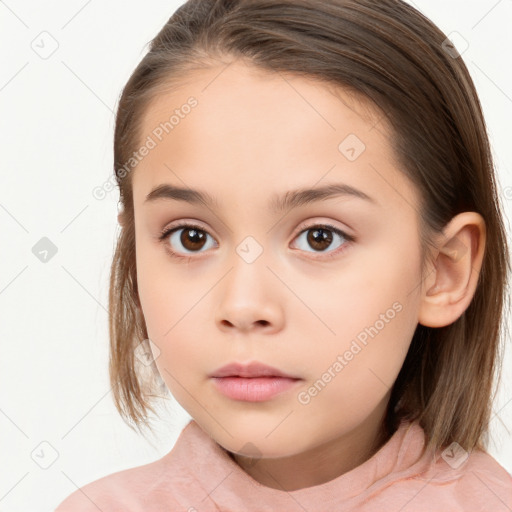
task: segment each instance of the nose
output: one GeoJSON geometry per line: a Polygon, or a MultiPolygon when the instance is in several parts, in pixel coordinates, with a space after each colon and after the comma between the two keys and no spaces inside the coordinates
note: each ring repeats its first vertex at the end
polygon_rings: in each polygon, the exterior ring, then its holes
{"type": "Polygon", "coordinates": [[[218,286],[217,296],[218,300],[215,312],[215,320],[219,329],[225,332],[260,332],[268,334],[276,332],[283,328],[284,320],[283,296],[284,288],[279,280],[267,266],[265,259],[261,257],[251,263],[245,261],[237,255],[233,260],[233,265],[218,286]]]}

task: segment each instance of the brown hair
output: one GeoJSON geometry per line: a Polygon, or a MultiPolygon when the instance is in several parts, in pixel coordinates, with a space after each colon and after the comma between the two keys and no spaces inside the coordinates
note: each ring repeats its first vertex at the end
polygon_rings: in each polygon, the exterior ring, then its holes
{"type": "Polygon", "coordinates": [[[134,349],[140,342],[147,343],[148,337],[137,293],[132,175],[125,167],[141,140],[141,122],[151,100],[184,78],[187,71],[210,66],[217,60],[242,58],[259,68],[274,72],[286,72],[317,79],[368,99],[389,121],[393,129],[390,142],[404,173],[421,191],[421,247],[425,256],[435,237],[456,214],[467,211],[479,212],[486,222],[486,246],[477,288],[468,309],[452,324],[439,329],[417,325],[406,359],[393,387],[383,429],[392,433],[403,419],[418,420],[427,437],[427,449],[443,447],[455,441],[467,450],[487,448],[494,378],[502,356],[502,323],[510,268],[508,248],[485,123],[476,90],[462,58],[447,43],[447,36],[421,13],[400,0],[191,0],[179,7],[150,44],[149,50],[132,74],[121,95],[115,125],[114,166],[125,218],[112,263],[109,299],[110,375],[116,406],[125,421],[146,425],[155,386],[164,387],[155,365],[150,368],[149,382],[135,367],[134,349]]]}

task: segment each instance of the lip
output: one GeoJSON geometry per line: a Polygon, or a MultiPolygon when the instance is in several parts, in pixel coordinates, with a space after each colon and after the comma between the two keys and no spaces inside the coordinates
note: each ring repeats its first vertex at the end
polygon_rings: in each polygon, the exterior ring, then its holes
{"type": "Polygon", "coordinates": [[[294,379],[286,377],[255,377],[251,378],[239,377],[213,377],[211,380],[218,391],[227,397],[234,400],[253,402],[260,402],[269,400],[280,394],[295,388],[302,379],[294,379]]]}
{"type": "Polygon", "coordinates": [[[294,388],[303,379],[284,372],[276,368],[257,361],[244,364],[235,362],[226,365],[214,371],[209,376],[218,391],[228,397],[235,400],[257,402],[269,400],[277,395],[294,388]]]}
{"type": "Polygon", "coordinates": [[[209,375],[209,377],[217,378],[230,377],[256,378],[261,377],[278,377],[290,379],[300,379],[299,377],[288,374],[276,368],[269,366],[257,361],[244,364],[236,362],[230,363],[216,370],[209,375]]]}

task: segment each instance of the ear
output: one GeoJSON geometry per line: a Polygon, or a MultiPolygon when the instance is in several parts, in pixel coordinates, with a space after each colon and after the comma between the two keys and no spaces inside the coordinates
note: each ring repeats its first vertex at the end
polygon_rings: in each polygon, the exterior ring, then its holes
{"type": "Polygon", "coordinates": [[[454,217],[445,228],[439,242],[434,261],[434,267],[424,282],[418,320],[420,324],[430,327],[442,327],[452,324],[462,315],[469,305],[475,293],[482,264],[486,240],[486,229],[485,222],[482,216],[475,212],[464,212],[454,217]]]}

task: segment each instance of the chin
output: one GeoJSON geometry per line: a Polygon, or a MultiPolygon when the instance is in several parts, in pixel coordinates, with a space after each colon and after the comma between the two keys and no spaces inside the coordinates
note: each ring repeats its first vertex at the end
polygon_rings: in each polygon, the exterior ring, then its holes
{"type": "Polygon", "coordinates": [[[213,439],[226,450],[234,454],[252,458],[281,458],[291,456],[301,452],[303,447],[297,445],[296,440],[286,432],[274,433],[267,437],[269,430],[262,432],[251,432],[235,431],[232,427],[229,431],[233,437],[223,431],[220,436],[212,435],[213,439]]]}

